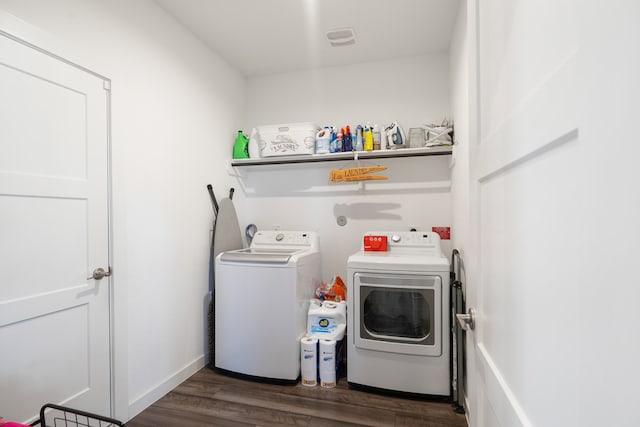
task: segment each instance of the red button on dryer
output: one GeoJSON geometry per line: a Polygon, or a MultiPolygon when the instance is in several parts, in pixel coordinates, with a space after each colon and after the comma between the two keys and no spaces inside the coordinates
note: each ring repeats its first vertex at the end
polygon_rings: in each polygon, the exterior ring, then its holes
{"type": "Polygon", "coordinates": [[[387,236],[365,235],[364,238],[364,251],[387,251],[387,236]]]}

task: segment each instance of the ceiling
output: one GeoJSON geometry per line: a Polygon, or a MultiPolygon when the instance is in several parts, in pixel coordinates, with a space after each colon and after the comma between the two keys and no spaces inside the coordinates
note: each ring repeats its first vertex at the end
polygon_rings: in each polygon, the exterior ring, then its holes
{"type": "Polygon", "coordinates": [[[156,0],[157,4],[173,16],[242,73],[251,76],[338,65],[342,65],[448,51],[460,0],[156,0]],[[347,27],[354,28],[356,44],[331,48],[325,35],[327,31],[347,27]]]}

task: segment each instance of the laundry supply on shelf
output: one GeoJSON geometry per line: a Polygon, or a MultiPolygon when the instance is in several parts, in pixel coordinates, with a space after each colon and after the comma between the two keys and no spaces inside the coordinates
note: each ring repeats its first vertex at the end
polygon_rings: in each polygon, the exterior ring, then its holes
{"type": "Polygon", "coordinates": [[[359,151],[363,151],[363,128],[361,125],[357,125],[356,130],[356,142],[354,148],[354,150],[359,151]]]}
{"type": "Polygon", "coordinates": [[[351,132],[349,124],[345,126],[342,131],[343,135],[343,151],[348,152],[352,151],[353,149],[351,132]]]}
{"type": "Polygon", "coordinates": [[[343,134],[341,130],[340,129],[337,133],[336,142],[335,148],[336,152],[342,152],[344,151],[343,142],[343,134]]]}
{"type": "Polygon", "coordinates": [[[249,158],[249,153],[248,149],[249,139],[244,135],[242,130],[238,130],[237,136],[233,148],[233,158],[238,159],[249,158]]]}
{"type": "Polygon", "coordinates": [[[316,134],[316,143],[315,154],[326,154],[330,152],[330,147],[332,136],[332,131],[330,126],[323,126],[325,127],[316,134]]]}
{"type": "Polygon", "coordinates": [[[332,153],[340,152],[337,142],[337,134],[336,127],[332,125],[331,130],[330,151],[332,153]]]}
{"type": "Polygon", "coordinates": [[[392,149],[403,148],[406,146],[406,137],[404,132],[402,128],[397,121],[393,121],[390,125],[386,127],[385,131],[386,131],[388,147],[392,149]]]}
{"type": "MultiPolygon", "coordinates": [[[[385,127],[367,121],[365,125],[324,126],[322,129],[313,123],[293,123],[253,127],[247,150],[244,146],[245,137],[239,138],[234,149],[234,159],[279,156],[323,154],[353,152],[370,152],[391,149],[408,148],[418,148],[452,144],[452,123],[445,119],[441,125],[424,125],[410,128],[409,134],[405,134],[403,128],[395,120],[385,127]],[[425,138],[421,137],[423,131],[425,138]]],[[[386,177],[368,176],[358,177],[336,173],[332,177],[331,182],[357,181],[386,179],[386,177]]]]}
{"type": "Polygon", "coordinates": [[[364,141],[363,145],[364,151],[373,151],[374,148],[373,133],[372,129],[368,121],[364,129],[363,137],[364,141]]]}
{"type": "Polygon", "coordinates": [[[374,151],[382,149],[381,148],[381,133],[379,128],[377,124],[374,124],[373,129],[372,127],[373,143],[373,149],[374,151]]]}
{"type": "Polygon", "coordinates": [[[253,128],[249,139],[248,150],[250,158],[259,158],[260,156],[259,142],[260,138],[257,128],[253,128]]]}
{"type": "Polygon", "coordinates": [[[320,128],[314,123],[305,122],[303,123],[293,123],[259,126],[257,127],[260,138],[259,145],[261,157],[284,156],[293,155],[314,154],[316,146],[316,136],[320,128]]]}
{"type": "Polygon", "coordinates": [[[453,135],[453,121],[445,118],[439,125],[434,124],[430,124],[424,125],[426,132],[426,137],[427,141],[425,144],[426,147],[430,147],[448,145],[453,145],[452,133],[453,135]]]}

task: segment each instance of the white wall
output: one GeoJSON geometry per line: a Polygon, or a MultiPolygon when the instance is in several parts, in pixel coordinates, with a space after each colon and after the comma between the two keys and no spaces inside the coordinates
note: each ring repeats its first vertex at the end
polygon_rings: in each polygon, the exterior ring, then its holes
{"type": "Polygon", "coordinates": [[[445,116],[450,114],[449,101],[449,72],[447,54],[443,53],[373,62],[254,77],[247,78],[247,108],[244,125],[249,131],[252,126],[292,122],[315,122],[321,126],[328,125],[363,124],[367,121],[381,125],[396,120],[407,130],[411,127],[434,121],[440,121],[445,116]]]}
{"type": "MultiPolygon", "coordinates": [[[[363,184],[363,191],[358,184],[328,184],[329,170],[358,166],[355,161],[297,165],[238,168],[238,203],[241,228],[253,222],[261,229],[269,229],[278,224],[282,229],[315,230],[320,233],[323,262],[323,279],[328,280],[337,273],[346,279],[346,263],[348,256],[359,249],[363,233],[372,230],[408,230],[412,226],[422,230],[431,230],[431,226],[449,226],[451,222],[449,156],[366,161],[362,166],[378,164],[387,166],[389,170],[379,173],[389,177],[389,181],[363,184]],[[344,227],[337,226],[336,217],[346,215],[348,222],[344,227]]],[[[320,125],[331,124],[339,126],[366,122],[387,124],[396,118],[405,129],[450,117],[448,56],[444,54],[433,55],[249,78],[247,88],[247,112],[244,126],[247,131],[258,125],[292,122],[314,122],[320,125]]],[[[451,249],[447,240],[443,246],[447,254],[451,249]]]]}
{"type": "Polygon", "coordinates": [[[580,135],[578,145],[585,146],[568,168],[572,173],[579,172],[584,181],[579,189],[571,188],[574,210],[565,214],[566,222],[579,221],[578,239],[573,247],[578,253],[577,285],[578,293],[576,302],[578,350],[572,349],[572,354],[578,354],[579,384],[574,387],[580,391],[575,411],[580,414],[576,423],[583,426],[628,425],[638,424],[640,363],[640,342],[637,332],[640,316],[637,306],[640,299],[640,286],[633,266],[638,264],[638,237],[640,233],[640,191],[636,188],[640,178],[638,163],[640,156],[637,135],[640,63],[640,52],[636,46],[640,37],[640,2],[616,0],[607,2],[580,3],[580,13],[576,20],[580,37],[578,103],[580,135]],[[609,127],[610,122],[620,126],[609,127]]]}
{"type": "Polygon", "coordinates": [[[230,157],[230,147],[244,112],[244,78],[169,17],[151,1],[100,1],[62,0],[54,2],[31,0],[1,0],[0,8],[51,34],[72,50],[83,65],[112,79],[113,230],[114,276],[117,304],[116,333],[117,369],[123,373],[118,384],[119,418],[127,419],[169,390],[179,381],[204,364],[208,283],[209,231],[213,214],[206,190],[206,183],[212,183],[219,194],[227,192],[232,180],[224,170],[225,160],[230,157]]]}

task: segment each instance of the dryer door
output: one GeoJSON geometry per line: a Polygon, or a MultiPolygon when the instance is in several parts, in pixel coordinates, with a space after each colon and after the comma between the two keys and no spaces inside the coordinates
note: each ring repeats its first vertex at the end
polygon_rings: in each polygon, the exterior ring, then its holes
{"type": "Polygon", "coordinates": [[[442,281],[440,276],[423,275],[378,274],[361,272],[354,275],[354,345],[359,348],[404,354],[438,356],[442,355],[442,281]]]}

